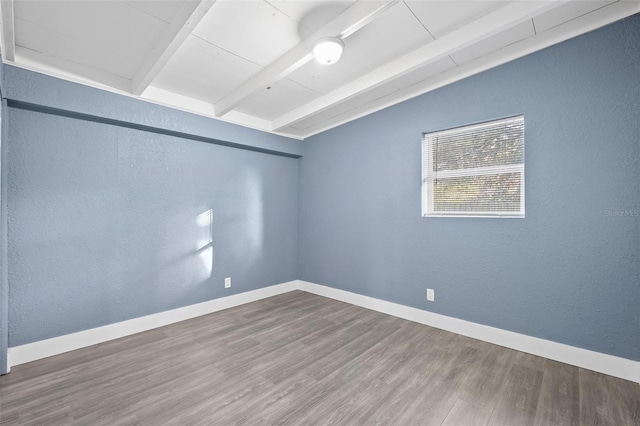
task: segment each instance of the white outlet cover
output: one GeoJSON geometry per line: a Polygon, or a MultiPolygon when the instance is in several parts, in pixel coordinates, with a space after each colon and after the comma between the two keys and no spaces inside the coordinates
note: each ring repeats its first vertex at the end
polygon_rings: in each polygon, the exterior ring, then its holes
{"type": "Polygon", "coordinates": [[[226,288],[230,288],[231,286],[231,277],[227,277],[227,279],[226,277],[224,281],[225,287],[226,288]]]}
{"type": "Polygon", "coordinates": [[[427,301],[434,301],[435,299],[435,293],[433,289],[427,289],[427,301]]]}

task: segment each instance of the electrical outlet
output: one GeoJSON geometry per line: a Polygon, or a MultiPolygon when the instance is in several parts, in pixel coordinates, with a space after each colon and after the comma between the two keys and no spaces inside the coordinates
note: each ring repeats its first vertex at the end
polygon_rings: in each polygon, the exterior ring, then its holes
{"type": "Polygon", "coordinates": [[[435,293],[433,289],[427,289],[427,291],[426,295],[427,301],[429,301],[433,302],[435,299],[435,293]]]}
{"type": "Polygon", "coordinates": [[[225,278],[224,282],[225,288],[230,288],[231,286],[231,277],[226,277],[228,278],[225,278]]]}

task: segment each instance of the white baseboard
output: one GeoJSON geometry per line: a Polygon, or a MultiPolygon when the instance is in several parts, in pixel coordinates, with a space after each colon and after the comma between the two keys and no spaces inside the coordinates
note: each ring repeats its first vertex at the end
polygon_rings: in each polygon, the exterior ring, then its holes
{"type": "Polygon", "coordinates": [[[298,280],[237,294],[150,315],[48,339],[14,347],[8,348],[8,366],[10,367],[97,344],[171,324],[262,299],[295,290],[298,286],[298,280]]]}
{"type": "Polygon", "coordinates": [[[640,362],[588,350],[454,318],[346,291],[304,281],[295,280],[289,282],[146,316],[10,348],[8,352],[8,363],[10,367],[134,334],[281,294],[289,292],[297,289],[441,329],[491,343],[613,376],[640,383],[640,362]]]}
{"type": "Polygon", "coordinates": [[[342,290],[303,281],[298,281],[298,289],[311,293],[348,303],[408,320],[459,334],[498,345],[554,360],[579,367],[636,382],[640,382],[640,362],[571,346],[471,322],[402,305],[342,290]]]}

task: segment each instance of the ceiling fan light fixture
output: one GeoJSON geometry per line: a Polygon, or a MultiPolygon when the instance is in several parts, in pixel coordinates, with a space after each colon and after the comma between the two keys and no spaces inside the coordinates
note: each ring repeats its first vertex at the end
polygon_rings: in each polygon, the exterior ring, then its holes
{"type": "Polygon", "coordinates": [[[327,37],[317,40],[313,45],[312,51],[316,60],[323,65],[335,64],[341,57],[344,47],[344,43],[339,39],[335,37],[327,37]]]}

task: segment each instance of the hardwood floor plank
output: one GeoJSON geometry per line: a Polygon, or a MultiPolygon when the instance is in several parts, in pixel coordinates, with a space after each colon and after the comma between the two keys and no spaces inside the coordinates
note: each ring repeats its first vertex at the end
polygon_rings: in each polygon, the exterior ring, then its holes
{"type": "Polygon", "coordinates": [[[2,408],[0,404],[0,425],[4,426],[5,425],[15,425],[19,424],[19,410],[14,410],[10,412],[4,411],[3,412],[2,408]]]}
{"type": "Polygon", "coordinates": [[[514,363],[510,370],[498,395],[498,401],[494,409],[489,422],[490,425],[529,425],[534,423],[543,377],[543,372],[519,363],[514,363]]]}
{"type": "Polygon", "coordinates": [[[167,405],[165,410],[160,410],[152,405],[137,415],[144,419],[143,424],[156,425],[169,421],[174,424],[208,424],[213,418],[218,419],[218,413],[223,413],[227,410],[243,409],[246,402],[258,397],[263,393],[268,391],[273,385],[262,377],[246,374],[241,377],[228,378],[215,382],[217,386],[211,386],[211,382],[203,384],[200,389],[184,388],[183,397],[179,400],[172,396],[173,404],[167,405]]]}
{"type": "Polygon", "coordinates": [[[640,426],[640,396],[633,392],[638,390],[639,386],[638,384],[628,381],[616,379],[610,376],[606,376],[607,387],[613,388],[613,396],[618,403],[617,406],[617,411],[622,425],[625,424],[640,426]]]}
{"type": "Polygon", "coordinates": [[[473,347],[463,346],[446,361],[443,367],[439,369],[431,368],[428,380],[424,380],[421,386],[427,386],[416,398],[416,402],[409,407],[402,416],[398,417],[398,423],[409,425],[415,424],[426,425],[440,425],[446,418],[458,399],[464,387],[473,375],[477,374],[476,367],[481,360],[479,350],[473,347]]]}
{"type": "Polygon", "coordinates": [[[288,406],[293,403],[298,394],[304,390],[315,386],[317,382],[314,378],[310,377],[303,373],[300,373],[280,383],[272,385],[269,389],[264,391],[258,396],[247,402],[239,409],[232,407],[229,409],[222,410],[215,415],[216,420],[221,424],[237,424],[254,423],[259,419],[264,424],[268,424],[263,417],[264,413],[273,406],[288,406]]]}
{"type": "Polygon", "coordinates": [[[461,391],[460,399],[479,407],[484,407],[491,413],[497,401],[496,397],[503,385],[515,360],[518,353],[515,351],[493,345],[485,346],[481,349],[482,353],[479,359],[477,367],[477,374],[475,374],[466,382],[461,391]]]}
{"type": "Polygon", "coordinates": [[[64,425],[69,424],[73,421],[71,408],[67,405],[63,406],[44,406],[21,411],[19,418],[19,424],[26,425],[64,425]]]}
{"type": "Polygon", "coordinates": [[[514,360],[514,363],[525,366],[529,368],[540,372],[544,374],[548,360],[545,358],[522,352],[516,351],[516,356],[514,360]]]}
{"type": "Polygon", "coordinates": [[[444,426],[474,425],[478,426],[487,425],[492,414],[493,407],[482,405],[477,405],[458,398],[442,424],[444,426]]]}
{"type": "Polygon", "coordinates": [[[0,377],[0,425],[186,425],[190,424],[249,425],[473,425],[478,424],[537,425],[640,425],[640,385],[580,369],[300,291],[296,291],[16,367],[9,375],[0,377]]]}
{"type": "Polygon", "coordinates": [[[86,424],[110,420],[114,414],[136,416],[144,419],[145,408],[150,407],[149,411],[156,411],[175,404],[175,400],[184,397],[186,393],[200,391],[204,394],[210,388],[211,384],[223,378],[223,373],[204,362],[199,361],[194,364],[186,360],[182,362],[175,362],[159,368],[147,369],[141,376],[114,378],[105,386],[99,386],[87,388],[84,393],[76,395],[71,399],[76,421],[86,424]]]}
{"type": "Polygon", "coordinates": [[[631,425],[638,424],[638,406],[637,385],[602,374],[579,368],[580,414],[580,422],[584,424],[605,425],[631,425]]]}
{"type": "Polygon", "coordinates": [[[579,374],[578,367],[576,367],[550,360],[546,360],[544,375],[541,390],[541,394],[536,415],[535,425],[580,425],[579,374]]]}
{"type": "Polygon", "coordinates": [[[338,369],[358,357],[369,349],[376,345],[387,335],[397,332],[400,328],[394,320],[387,323],[381,322],[379,326],[361,335],[337,349],[331,352],[331,355],[323,357],[307,367],[308,374],[309,374],[317,379],[321,379],[331,374],[338,369]]]}
{"type": "Polygon", "coordinates": [[[277,383],[303,370],[309,374],[314,375],[309,373],[311,366],[314,366],[324,358],[330,355],[347,345],[362,338],[368,333],[372,331],[374,322],[369,321],[364,323],[357,322],[353,322],[349,325],[330,333],[324,333],[316,336],[312,343],[303,347],[296,355],[293,359],[276,361],[273,365],[267,366],[261,373],[275,383],[277,383]]]}

